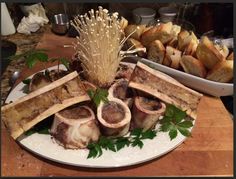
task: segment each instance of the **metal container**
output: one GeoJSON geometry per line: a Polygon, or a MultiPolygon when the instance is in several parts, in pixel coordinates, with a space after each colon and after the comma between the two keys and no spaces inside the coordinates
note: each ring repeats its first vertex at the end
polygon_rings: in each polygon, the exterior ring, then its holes
{"type": "Polygon", "coordinates": [[[52,31],[56,33],[57,34],[63,35],[66,34],[69,28],[69,20],[67,15],[65,14],[57,14],[53,16],[52,21],[52,31]]]}

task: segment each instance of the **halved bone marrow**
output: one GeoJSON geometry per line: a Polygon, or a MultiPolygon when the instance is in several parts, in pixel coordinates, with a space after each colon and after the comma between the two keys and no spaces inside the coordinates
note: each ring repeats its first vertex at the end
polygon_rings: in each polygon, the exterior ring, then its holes
{"type": "Polygon", "coordinates": [[[194,119],[196,119],[197,113],[197,107],[199,103],[201,98],[203,95],[191,89],[186,87],[174,79],[167,75],[159,71],[155,70],[140,62],[138,62],[131,77],[129,84],[129,87],[131,87],[145,92],[158,98],[163,101],[167,103],[172,104],[184,111],[186,111],[187,114],[194,119]]]}
{"type": "Polygon", "coordinates": [[[39,72],[34,75],[31,80],[29,86],[29,92],[32,92],[38,89],[50,84],[50,83],[59,79],[68,74],[69,74],[69,72],[64,70],[62,70],[60,69],[58,73],[58,70],[52,70],[48,72],[48,76],[47,74],[46,76],[44,72],[39,72]]]}
{"type": "Polygon", "coordinates": [[[152,129],[156,124],[160,116],[164,114],[166,108],[165,104],[161,102],[157,99],[153,99],[144,97],[137,96],[136,98],[135,96],[134,104],[132,110],[132,116],[134,127],[135,128],[141,128],[145,131],[149,129],[152,129]]]}
{"type": "Polygon", "coordinates": [[[121,62],[117,71],[116,75],[116,79],[124,78],[128,80],[129,80],[134,69],[134,66],[136,65],[129,63],[123,63],[121,62]]]}
{"type": "Polygon", "coordinates": [[[119,99],[115,98],[108,98],[109,102],[108,103],[100,102],[100,103],[97,109],[97,115],[101,128],[101,133],[107,136],[117,137],[119,136],[123,136],[128,133],[130,125],[131,117],[131,113],[128,107],[124,102],[119,99]]]}
{"type": "Polygon", "coordinates": [[[99,139],[100,133],[100,131],[96,123],[95,118],[94,112],[88,107],[86,106],[71,106],[55,114],[53,123],[50,132],[54,138],[57,143],[67,149],[79,149],[86,148],[89,143],[91,142],[95,142],[99,139]]]}
{"type": "Polygon", "coordinates": [[[131,108],[133,103],[132,92],[130,88],[128,88],[128,80],[126,79],[120,79],[114,83],[109,89],[108,91],[109,95],[109,97],[117,98],[122,100],[123,101],[127,104],[129,108],[131,108]]]}
{"type": "Polygon", "coordinates": [[[77,72],[72,72],[64,77],[45,86],[9,104],[4,106],[1,108],[2,114],[2,118],[7,128],[10,132],[12,137],[15,139],[28,130],[36,124],[46,118],[65,108],[77,103],[90,100],[89,96],[87,94],[83,88],[77,72]]]}
{"type": "Polygon", "coordinates": [[[43,74],[45,73],[43,72],[38,72],[40,73],[36,73],[32,78],[29,85],[29,92],[32,92],[40,88],[50,84],[51,82],[50,78],[49,78],[43,74]]]}

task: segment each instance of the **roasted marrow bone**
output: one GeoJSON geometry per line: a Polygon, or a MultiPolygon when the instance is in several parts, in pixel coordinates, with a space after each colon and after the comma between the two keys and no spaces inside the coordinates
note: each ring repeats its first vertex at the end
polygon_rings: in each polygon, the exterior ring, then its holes
{"type": "Polygon", "coordinates": [[[128,80],[126,79],[120,79],[118,80],[110,87],[108,91],[109,95],[109,97],[111,97],[120,99],[125,102],[128,106],[130,109],[132,106],[133,100],[132,95],[132,91],[129,87],[128,89],[128,80]]]}
{"type": "Polygon", "coordinates": [[[196,119],[197,113],[197,107],[200,100],[202,96],[203,95],[199,93],[186,87],[175,80],[169,76],[164,74],[165,73],[160,72],[149,67],[140,62],[138,62],[131,77],[129,84],[129,87],[131,87],[145,92],[152,95],[165,102],[176,106],[185,111],[188,115],[194,119],[196,119]]]}
{"type": "Polygon", "coordinates": [[[64,70],[52,70],[48,72],[48,76],[47,74],[46,76],[44,72],[39,72],[34,75],[31,80],[29,86],[29,92],[32,92],[38,89],[48,85],[52,82],[57,80],[68,74],[69,74],[69,72],[64,70]]]}
{"type": "Polygon", "coordinates": [[[53,124],[51,128],[50,132],[58,144],[63,146],[64,148],[69,149],[79,149],[86,148],[89,143],[91,142],[95,142],[99,139],[100,133],[100,131],[96,123],[95,118],[94,112],[88,107],[86,106],[71,106],[55,114],[53,124]]]}
{"type": "Polygon", "coordinates": [[[102,135],[110,136],[114,137],[123,136],[128,133],[130,125],[131,117],[131,113],[128,107],[124,102],[119,99],[115,98],[108,98],[109,102],[107,103],[101,102],[98,107],[97,110],[97,115],[101,128],[100,127],[102,135]]]}
{"type": "Polygon", "coordinates": [[[124,78],[128,80],[129,80],[134,69],[134,66],[136,65],[133,65],[125,63],[120,63],[120,64],[117,71],[116,75],[116,79],[124,78]]]}
{"type": "Polygon", "coordinates": [[[58,80],[53,82],[52,83],[37,90],[19,99],[14,102],[4,106],[1,108],[2,114],[2,118],[7,128],[10,132],[12,137],[15,139],[39,122],[53,114],[67,107],[80,102],[91,100],[85,91],[82,86],[77,72],[73,72],[58,80]]]}
{"type": "Polygon", "coordinates": [[[148,98],[144,97],[137,96],[135,98],[132,110],[132,117],[134,128],[141,128],[145,131],[149,129],[152,129],[156,124],[160,116],[164,114],[166,108],[165,104],[161,102],[157,99],[148,98]]]}

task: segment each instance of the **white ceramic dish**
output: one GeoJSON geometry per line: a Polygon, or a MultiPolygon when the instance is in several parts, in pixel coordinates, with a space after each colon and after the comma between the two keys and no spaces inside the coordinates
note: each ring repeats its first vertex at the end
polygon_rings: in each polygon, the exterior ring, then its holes
{"type": "MultiPolygon", "coordinates": [[[[142,149],[140,149],[137,147],[126,147],[117,152],[108,151],[104,151],[102,156],[98,158],[92,159],[87,159],[88,151],[87,149],[77,150],[73,150],[67,149],[67,150],[60,146],[51,139],[50,135],[38,134],[36,133],[30,136],[22,137],[18,140],[19,144],[28,150],[35,154],[50,160],[64,164],[76,166],[88,167],[95,168],[108,168],[121,167],[128,166],[145,162],[159,157],[169,152],[174,149],[182,143],[186,138],[178,132],[177,137],[171,141],[168,135],[168,133],[158,132],[156,137],[151,140],[144,140],[144,145],[142,149]]],[[[25,85],[21,82],[14,88],[7,98],[6,103],[13,101],[25,95],[22,90],[25,85]]],[[[53,67],[48,70],[57,68],[53,67]]]]}
{"type": "Polygon", "coordinates": [[[155,69],[165,73],[171,76],[178,81],[186,86],[203,93],[217,97],[224,96],[228,96],[233,95],[233,88],[234,84],[232,83],[223,83],[211,81],[206,79],[195,76],[166,66],[156,63],[144,58],[134,57],[128,57],[126,60],[130,62],[135,62],[135,64],[138,60],[155,69]]]}

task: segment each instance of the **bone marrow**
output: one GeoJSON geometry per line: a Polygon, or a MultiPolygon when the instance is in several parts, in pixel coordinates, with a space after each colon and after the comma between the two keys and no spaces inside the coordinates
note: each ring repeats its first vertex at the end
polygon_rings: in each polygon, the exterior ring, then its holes
{"type": "Polygon", "coordinates": [[[54,120],[50,132],[54,138],[57,143],[65,148],[74,149],[79,149],[86,148],[89,143],[91,142],[95,142],[99,139],[100,133],[100,131],[95,120],[95,116],[92,110],[87,106],[72,106],[70,107],[65,109],[55,114],[54,120]]]}
{"type": "Polygon", "coordinates": [[[101,128],[101,133],[102,133],[107,136],[114,136],[112,137],[122,136],[128,133],[130,124],[131,117],[131,113],[128,107],[124,102],[119,99],[115,98],[109,98],[109,102],[107,103],[105,103],[101,102],[98,107],[97,110],[97,114],[98,120],[100,124],[101,128]]]}
{"type": "Polygon", "coordinates": [[[36,124],[46,118],[65,108],[77,103],[90,100],[89,96],[87,94],[80,83],[77,72],[72,72],[64,77],[32,92],[24,97],[20,98],[14,102],[4,106],[1,108],[2,114],[2,118],[7,128],[10,132],[12,137],[15,139],[28,130],[36,124]]]}
{"type": "Polygon", "coordinates": [[[133,96],[131,88],[128,88],[128,80],[126,79],[121,79],[117,81],[109,88],[108,92],[110,97],[121,99],[123,101],[127,104],[129,108],[131,108],[133,103],[133,100],[132,96],[133,96]]]}
{"type": "Polygon", "coordinates": [[[133,118],[133,122],[134,128],[141,128],[145,131],[149,129],[152,129],[156,124],[160,116],[164,114],[166,108],[165,104],[159,101],[158,99],[149,97],[150,98],[138,96],[136,98],[135,96],[134,104],[132,110],[133,118]]]}
{"type": "Polygon", "coordinates": [[[186,111],[187,114],[194,119],[196,119],[198,102],[199,103],[202,96],[203,95],[199,93],[189,88],[188,88],[181,84],[177,81],[161,72],[158,71],[153,69],[142,63],[138,62],[131,77],[131,79],[128,86],[145,92],[154,96],[167,103],[173,104],[174,105],[178,107],[184,111],[186,111]]]}
{"type": "Polygon", "coordinates": [[[120,63],[120,64],[117,71],[116,75],[116,79],[124,78],[128,80],[129,80],[134,69],[134,67],[130,65],[123,63],[125,64],[120,63]]]}

